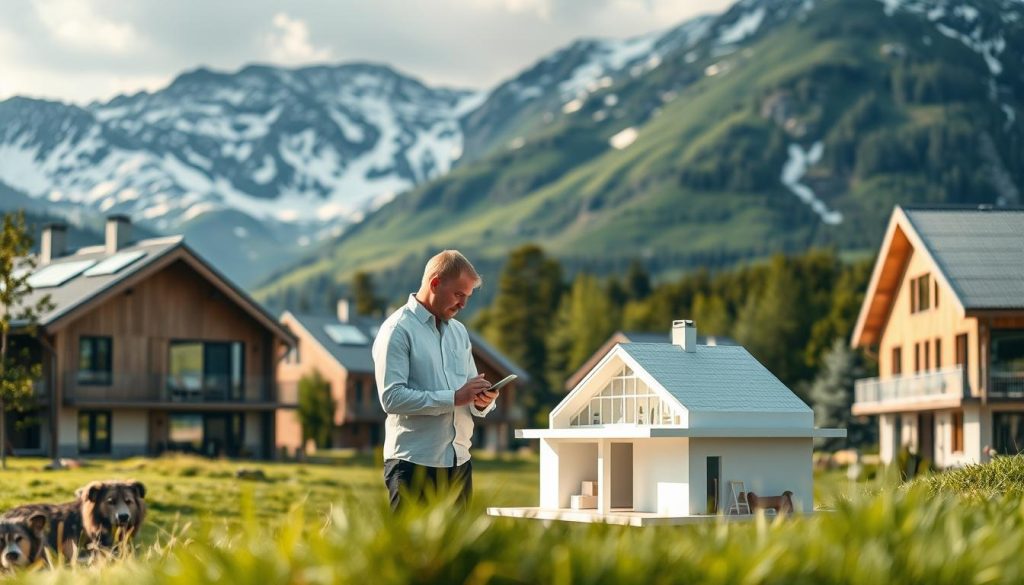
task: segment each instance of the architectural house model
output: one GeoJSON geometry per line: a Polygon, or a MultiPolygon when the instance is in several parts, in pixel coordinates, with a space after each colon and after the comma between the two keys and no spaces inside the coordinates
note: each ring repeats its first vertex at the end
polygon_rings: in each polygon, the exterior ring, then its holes
{"type": "Polygon", "coordinates": [[[813,510],[812,445],[814,437],[844,437],[845,429],[814,429],[812,410],[741,346],[697,346],[696,327],[692,321],[674,321],[671,343],[620,343],[604,356],[551,413],[549,428],[517,430],[517,437],[540,440],[540,507],[488,509],[491,515],[584,521],[604,521],[637,525],[692,522],[729,512],[749,513],[749,509],[736,505],[738,491],[754,492],[760,496],[775,496],[790,491],[795,510],[806,512],[813,510]]]}

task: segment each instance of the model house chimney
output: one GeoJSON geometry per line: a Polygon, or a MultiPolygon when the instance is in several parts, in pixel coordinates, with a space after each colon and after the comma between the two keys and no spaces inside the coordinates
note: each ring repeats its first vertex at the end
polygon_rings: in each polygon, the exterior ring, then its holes
{"type": "Polygon", "coordinates": [[[696,351],[696,346],[697,332],[695,323],[691,320],[674,320],[672,326],[672,343],[683,348],[685,352],[692,353],[696,351]]]}
{"type": "Polygon", "coordinates": [[[126,247],[131,238],[131,221],[129,217],[125,215],[111,215],[106,219],[105,238],[105,250],[107,254],[113,254],[126,247]]]}
{"type": "Polygon", "coordinates": [[[342,298],[337,301],[337,317],[340,322],[345,323],[349,322],[350,316],[350,301],[346,298],[342,298]]]}
{"type": "Polygon", "coordinates": [[[50,223],[43,228],[40,246],[40,265],[45,265],[66,253],[67,239],[67,228],[66,224],[60,223],[50,223]]]}

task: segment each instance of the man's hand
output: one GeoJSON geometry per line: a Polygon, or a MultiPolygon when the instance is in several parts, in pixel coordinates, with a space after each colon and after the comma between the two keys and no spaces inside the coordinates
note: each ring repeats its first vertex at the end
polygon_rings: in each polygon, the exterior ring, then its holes
{"type": "Polygon", "coordinates": [[[492,385],[484,378],[484,374],[481,374],[469,379],[460,389],[455,392],[454,401],[455,406],[463,406],[475,402],[477,395],[484,391],[492,385]]]}
{"type": "Polygon", "coordinates": [[[476,395],[473,403],[478,411],[483,411],[496,399],[499,393],[498,391],[485,390],[484,392],[476,395]]]}

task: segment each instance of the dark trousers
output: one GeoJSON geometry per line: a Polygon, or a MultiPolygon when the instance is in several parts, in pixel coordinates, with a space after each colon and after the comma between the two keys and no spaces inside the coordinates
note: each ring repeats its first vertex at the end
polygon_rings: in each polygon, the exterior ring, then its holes
{"type": "Polygon", "coordinates": [[[397,512],[404,504],[408,498],[423,503],[428,493],[436,493],[441,489],[452,489],[459,490],[457,501],[460,507],[465,507],[471,498],[472,490],[472,468],[471,461],[451,467],[431,467],[418,465],[404,460],[392,459],[384,462],[384,480],[389,492],[391,509],[397,512]]]}

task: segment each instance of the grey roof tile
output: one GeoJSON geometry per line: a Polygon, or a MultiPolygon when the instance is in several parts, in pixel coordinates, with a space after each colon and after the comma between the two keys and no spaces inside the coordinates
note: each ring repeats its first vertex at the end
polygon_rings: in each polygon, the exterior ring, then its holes
{"type": "Polygon", "coordinates": [[[914,229],[952,286],[966,309],[1009,309],[1024,308],[1024,209],[913,208],[909,207],[904,210],[914,229]]]}
{"type": "Polygon", "coordinates": [[[689,353],[678,346],[668,343],[628,343],[620,346],[688,410],[699,411],[774,412],[810,412],[810,408],[741,346],[712,346],[698,345],[695,352],[689,353]]]}

